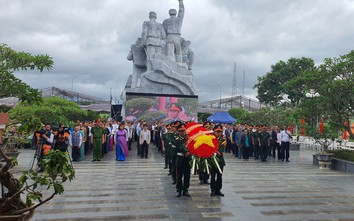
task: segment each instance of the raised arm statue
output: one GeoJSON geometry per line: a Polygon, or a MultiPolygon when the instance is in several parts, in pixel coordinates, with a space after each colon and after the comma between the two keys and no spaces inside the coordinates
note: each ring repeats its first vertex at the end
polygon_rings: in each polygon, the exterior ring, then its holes
{"type": "Polygon", "coordinates": [[[181,63],[182,61],[181,39],[181,29],[183,21],[185,9],[184,8],[183,0],[179,0],[179,7],[178,16],[176,9],[170,9],[169,12],[170,18],[164,20],[163,25],[167,37],[166,38],[167,56],[171,59],[177,62],[181,63]]]}

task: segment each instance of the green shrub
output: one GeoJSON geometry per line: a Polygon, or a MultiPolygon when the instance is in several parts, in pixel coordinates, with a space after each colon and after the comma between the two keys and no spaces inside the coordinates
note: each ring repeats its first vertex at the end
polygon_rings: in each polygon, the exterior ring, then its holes
{"type": "Polygon", "coordinates": [[[348,150],[333,150],[328,152],[333,153],[335,154],[335,158],[342,159],[342,160],[353,161],[354,163],[354,151],[348,150]]]}

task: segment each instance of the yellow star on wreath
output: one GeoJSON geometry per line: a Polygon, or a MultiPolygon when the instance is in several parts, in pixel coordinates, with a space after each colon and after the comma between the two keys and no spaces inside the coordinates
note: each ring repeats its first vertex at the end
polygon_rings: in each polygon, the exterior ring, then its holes
{"type": "Polygon", "coordinates": [[[214,144],[213,143],[213,139],[216,138],[212,135],[202,135],[195,138],[194,150],[195,149],[196,149],[200,147],[201,145],[205,144],[211,147],[215,148],[214,144]]]}

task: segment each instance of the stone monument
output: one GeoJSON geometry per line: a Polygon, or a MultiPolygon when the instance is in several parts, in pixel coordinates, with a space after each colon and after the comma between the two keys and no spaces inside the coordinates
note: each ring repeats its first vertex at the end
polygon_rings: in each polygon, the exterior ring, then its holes
{"type": "Polygon", "coordinates": [[[185,10],[183,0],[178,0],[179,4],[178,14],[174,8],[169,10],[170,17],[164,20],[162,24],[156,21],[157,17],[156,12],[150,12],[148,21],[143,22],[141,35],[132,46],[127,58],[128,60],[133,62],[133,71],[125,87],[125,92],[160,94],[183,95],[196,95],[195,86],[192,71],[192,65],[194,61],[194,54],[190,46],[191,42],[181,37],[181,33],[185,10]]]}

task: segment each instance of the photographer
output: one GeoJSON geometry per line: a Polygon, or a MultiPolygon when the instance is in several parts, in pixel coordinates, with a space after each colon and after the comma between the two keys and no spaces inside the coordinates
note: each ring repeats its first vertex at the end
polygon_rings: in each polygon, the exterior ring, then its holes
{"type": "Polygon", "coordinates": [[[66,153],[68,145],[67,142],[69,138],[69,132],[68,128],[65,128],[64,125],[59,125],[58,131],[55,132],[54,138],[55,142],[54,143],[54,150],[59,150],[66,153]]]}
{"type": "Polygon", "coordinates": [[[53,144],[54,136],[51,130],[51,125],[47,124],[45,125],[45,129],[40,132],[40,136],[38,141],[38,145],[37,148],[40,148],[40,154],[38,160],[39,173],[43,171],[43,168],[41,164],[41,161],[43,158],[51,148],[52,144],[53,144]]]}

